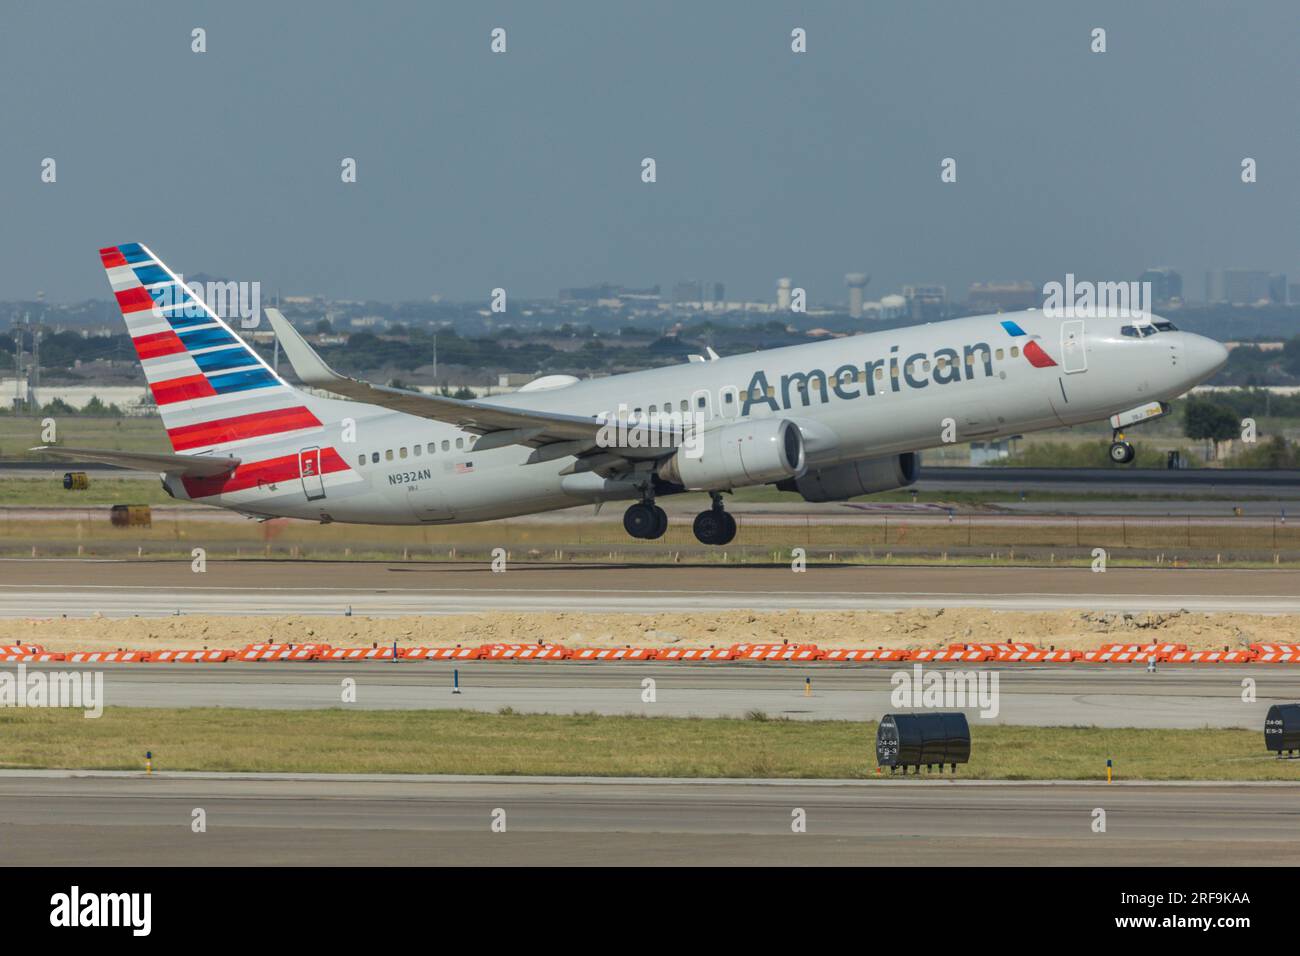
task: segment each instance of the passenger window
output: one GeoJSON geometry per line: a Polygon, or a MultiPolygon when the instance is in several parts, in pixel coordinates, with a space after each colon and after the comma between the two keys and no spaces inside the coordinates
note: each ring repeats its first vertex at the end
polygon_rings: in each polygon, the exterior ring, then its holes
{"type": "Polygon", "coordinates": [[[689,412],[689,400],[681,400],[680,405],[680,412],[689,412]]]}
{"type": "Polygon", "coordinates": [[[385,451],[385,460],[392,461],[394,457],[393,449],[389,449],[385,451]]]}
{"type": "Polygon", "coordinates": [[[658,412],[658,406],[654,404],[649,406],[648,412],[650,416],[655,416],[658,412]]]}
{"type": "Polygon", "coordinates": [[[399,449],[399,458],[404,459],[408,458],[408,449],[404,446],[399,449]]]}
{"type": "Polygon", "coordinates": [[[878,381],[883,379],[883,367],[878,365],[875,369],[875,379],[878,381]]]}
{"type": "Polygon", "coordinates": [[[931,364],[929,360],[925,360],[922,365],[923,372],[928,373],[931,371],[931,364]]]}
{"type": "Polygon", "coordinates": [[[431,455],[435,454],[436,448],[436,442],[430,442],[427,446],[427,453],[431,455]]]}
{"type": "Polygon", "coordinates": [[[707,407],[707,397],[702,395],[697,398],[697,408],[703,409],[707,407]]]}
{"type": "Polygon", "coordinates": [[[443,440],[441,444],[443,452],[450,450],[450,444],[449,440],[443,440]]]}
{"type": "Polygon", "coordinates": [[[366,462],[366,456],[363,454],[359,456],[358,465],[363,467],[366,462]]]}
{"type": "Polygon", "coordinates": [[[936,360],[936,365],[938,369],[946,369],[948,361],[945,357],[941,357],[936,360]]]}
{"type": "Polygon", "coordinates": [[[969,353],[965,355],[965,364],[969,367],[973,367],[974,363],[974,353],[969,353]]]}
{"type": "Polygon", "coordinates": [[[464,438],[456,438],[456,447],[459,451],[459,449],[463,449],[464,445],[464,438]]]}
{"type": "Polygon", "coordinates": [[[378,463],[380,460],[380,453],[375,451],[372,455],[372,463],[378,463]]]}
{"type": "Polygon", "coordinates": [[[414,445],[412,449],[414,456],[418,457],[422,455],[422,446],[418,445],[414,445]]]}
{"type": "Polygon", "coordinates": [[[1004,351],[1001,347],[995,350],[995,358],[1000,361],[1004,359],[1004,351]]]}
{"type": "Polygon", "coordinates": [[[891,378],[898,378],[900,374],[899,368],[896,366],[891,366],[891,378]]]}
{"type": "MultiPolygon", "coordinates": [[[[724,404],[733,404],[735,396],[733,392],[728,391],[724,393],[724,404]]],[[[800,386],[806,390],[806,384],[802,386],[800,386]]]]}
{"type": "Polygon", "coordinates": [[[1020,356],[1020,350],[1018,346],[1012,346],[1010,349],[1010,355],[1014,358],[1020,356]]]}

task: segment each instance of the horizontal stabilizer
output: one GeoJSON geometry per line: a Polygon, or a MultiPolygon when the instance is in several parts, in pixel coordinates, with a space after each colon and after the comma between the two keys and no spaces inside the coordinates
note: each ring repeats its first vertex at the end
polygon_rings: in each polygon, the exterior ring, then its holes
{"type": "Polygon", "coordinates": [[[230,457],[196,456],[161,453],[141,453],[45,445],[30,449],[52,457],[76,461],[90,461],[114,465],[135,470],[163,472],[170,474],[193,477],[213,477],[232,472],[240,463],[241,459],[230,457]]]}

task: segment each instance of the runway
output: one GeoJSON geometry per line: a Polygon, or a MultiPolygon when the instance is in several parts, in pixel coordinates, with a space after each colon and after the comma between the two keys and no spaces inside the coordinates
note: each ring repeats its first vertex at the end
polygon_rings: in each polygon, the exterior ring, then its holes
{"type": "MultiPolygon", "coordinates": [[[[103,672],[105,705],[137,707],[224,707],[278,709],[462,709],[495,713],[505,706],[524,713],[723,717],[743,717],[753,711],[796,720],[875,720],[899,708],[891,702],[892,674],[913,671],[913,664],[839,665],[637,663],[470,662],[338,663],[41,665],[52,670],[93,670],[103,672]],[[355,680],[356,703],[341,703],[343,679],[355,680]],[[643,700],[646,678],[654,680],[654,702],[643,700]],[[458,670],[461,693],[452,693],[452,669],[458,670]],[[811,696],[804,695],[805,680],[811,680],[811,696]]],[[[926,670],[977,670],[997,675],[997,707],[964,706],[971,724],[1169,728],[1234,727],[1260,731],[1270,704],[1300,700],[1300,672],[1293,668],[1256,668],[1165,665],[1153,675],[1138,666],[926,666],[926,670]],[[1257,701],[1242,702],[1242,678],[1255,679],[1257,701]]],[[[18,665],[3,664],[0,669],[14,671],[18,665]]]]}
{"type": "Polygon", "coordinates": [[[1167,469],[1119,467],[1111,468],[932,467],[923,465],[915,487],[921,492],[967,491],[1030,491],[1059,494],[1086,493],[1154,495],[1158,494],[1251,496],[1272,495],[1282,498],[1294,498],[1300,490],[1300,471],[1283,469],[1200,468],[1171,470],[1167,469]]]}
{"type": "Polygon", "coordinates": [[[1014,784],[888,781],[758,781],[214,774],[2,771],[0,775],[0,836],[9,865],[606,865],[1242,865],[1295,865],[1300,855],[1300,785],[1014,784]],[[1106,832],[1092,831],[1097,808],[1105,810],[1106,832]],[[802,809],[807,832],[791,830],[797,811],[802,809]],[[193,831],[196,809],[202,811],[206,832],[193,831]]]}
{"type": "Polygon", "coordinates": [[[666,610],[886,610],[964,607],[1010,610],[1085,609],[1120,612],[1171,610],[1300,613],[1300,570],[1111,569],[1099,574],[1084,568],[812,566],[798,574],[787,566],[515,564],[496,574],[485,563],[210,561],[205,573],[194,573],[189,562],[74,559],[0,560],[0,617],[152,616],[174,614],[302,614],[425,615],[486,611],[573,611],[647,613],[666,610]]]}

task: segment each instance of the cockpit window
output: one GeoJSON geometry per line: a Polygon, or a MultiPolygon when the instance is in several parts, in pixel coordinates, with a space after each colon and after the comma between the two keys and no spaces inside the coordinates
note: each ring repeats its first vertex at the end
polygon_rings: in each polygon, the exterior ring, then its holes
{"type": "Polygon", "coordinates": [[[1157,334],[1157,330],[1169,331],[1173,330],[1171,324],[1163,322],[1154,325],[1147,323],[1140,325],[1128,325],[1121,327],[1121,333],[1123,336],[1136,338],[1146,337],[1157,334]],[[1168,328],[1161,329],[1162,326],[1168,326],[1168,328]]]}
{"type": "Polygon", "coordinates": [[[1160,332],[1170,332],[1177,331],[1177,329],[1172,322],[1166,321],[1159,321],[1154,323],[1154,328],[1160,332]]]}

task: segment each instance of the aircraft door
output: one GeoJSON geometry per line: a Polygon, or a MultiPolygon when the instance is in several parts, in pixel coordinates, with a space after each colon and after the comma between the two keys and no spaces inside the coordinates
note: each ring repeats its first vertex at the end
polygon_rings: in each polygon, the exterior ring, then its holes
{"type": "Polygon", "coordinates": [[[321,450],[318,445],[300,450],[298,455],[300,476],[305,496],[308,501],[316,501],[326,497],[323,485],[323,476],[321,470],[321,450]]]}
{"type": "Polygon", "coordinates": [[[1084,335],[1084,320],[1080,319],[1064,320],[1061,326],[1061,336],[1062,366],[1065,373],[1072,373],[1083,372],[1087,370],[1087,362],[1084,335]]]}

